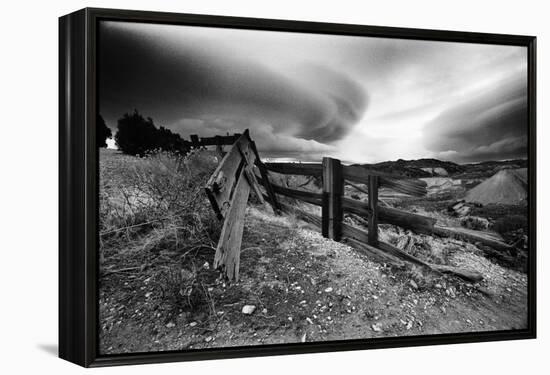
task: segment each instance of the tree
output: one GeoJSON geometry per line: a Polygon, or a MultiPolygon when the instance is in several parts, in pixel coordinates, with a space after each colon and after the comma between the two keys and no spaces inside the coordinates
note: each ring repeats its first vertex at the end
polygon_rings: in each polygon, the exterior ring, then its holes
{"type": "Polygon", "coordinates": [[[97,115],[96,124],[96,140],[97,146],[98,148],[103,147],[107,147],[106,139],[112,137],[112,133],[110,128],[108,127],[107,126],[104,120],[100,114],[97,115]]]}
{"type": "Polygon", "coordinates": [[[122,118],[118,120],[118,130],[115,136],[116,143],[120,150],[127,154],[144,156],[147,152],[159,149],[185,154],[190,150],[185,141],[177,134],[163,127],[157,129],[149,116],[146,120],[136,109],[132,114],[125,113],[122,118]]]}

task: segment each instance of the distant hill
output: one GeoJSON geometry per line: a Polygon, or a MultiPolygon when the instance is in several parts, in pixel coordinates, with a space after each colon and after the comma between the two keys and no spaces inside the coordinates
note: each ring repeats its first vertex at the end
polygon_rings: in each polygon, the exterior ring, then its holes
{"type": "Polygon", "coordinates": [[[456,175],[457,178],[487,178],[492,176],[501,170],[506,169],[513,169],[528,168],[528,161],[525,159],[516,159],[518,160],[496,161],[489,161],[478,163],[469,164],[463,165],[465,167],[465,171],[460,174],[456,175]]]}
{"type": "Polygon", "coordinates": [[[414,178],[419,178],[430,177],[434,175],[434,173],[423,169],[429,169],[442,168],[446,171],[448,175],[451,175],[464,172],[465,170],[461,165],[451,162],[425,158],[426,159],[410,160],[399,159],[396,161],[388,161],[372,164],[355,164],[369,168],[380,172],[394,174],[414,178]]]}
{"type": "Polygon", "coordinates": [[[462,164],[430,158],[425,158],[414,160],[407,160],[399,159],[395,161],[388,161],[372,164],[354,164],[360,166],[378,171],[382,173],[388,173],[413,178],[422,178],[442,175],[446,175],[439,169],[441,168],[446,172],[449,177],[458,178],[488,178],[503,169],[509,169],[526,168],[528,164],[527,160],[489,161],[480,163],[462,164]]]}

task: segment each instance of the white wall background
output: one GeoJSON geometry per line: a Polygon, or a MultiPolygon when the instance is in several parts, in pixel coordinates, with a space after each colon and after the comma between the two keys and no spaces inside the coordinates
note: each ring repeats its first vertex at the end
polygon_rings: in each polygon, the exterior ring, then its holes
{"type": "Polygon", "coordinates": [[[205,375],[217,373],[262,374],[301,373],[329,374],[362,372],[392,374],[460,374],[493,373],[503,374],[542,373],[547,360],[549,345],[549,302],[548,291],[550,267],[546,253],[550,237],[543,226],[548,217],[543,211],[550,208],[547,192],[549,176],[545,163],[550,161],[548,118],[550,39],[549,13],[544,1],[495,1],[463,0],[450,2],[419,0],[335,1],[322,3],[317,1],[281,0],[267,2],[248,0],[155,1],[137,0],[31,2],[7,0],[2,2],[0,42],[1,143],[0,152],[1,173],[0,241],[0,373],[83,373],[82,369],[56,358],[57,344],[57,25],[57,17],[86,6],[302,20],[532,35],[538,36],[538,234],[538,316],[539,338],[535,340],[302,355],[124,367],[89,370],[89,373],[192,373],[205,375]]]}

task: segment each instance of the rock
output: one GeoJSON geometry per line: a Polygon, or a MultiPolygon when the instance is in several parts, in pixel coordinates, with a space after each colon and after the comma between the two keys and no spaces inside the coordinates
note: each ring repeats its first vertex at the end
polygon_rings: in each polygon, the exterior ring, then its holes
{"type": "Polygon", "coordinates": [[[411,329],[413,324],[412,321],[408,321],[407,326],[406,324],[406,329],[409,330],[411,329]]]}
{"type": "Polygon", "coordinates": [[[371,329],[376,332],[382,332],[382,329],[380,324],[378,322],[377,324],[373,324],[371,325],[371,329]]]}
{"type": "Polygon", "coordinates": [[[190,327],[194,327],[197,326],[198,323],[194,321],[190,323],[189,324],[190,327]]]}
{"type": "Polygon", "coordinates": [[[414,280],[410,280],[410,284],[414,289],[418,289],[418,285],[417,284],[414,280]]]}
{"type": "Polygon", "coordinates": [[[449,288],[446,290],[446,294],[452,298],[456,298],[456,295],[454,291],[454,288],[449,288]]]}
{"type": "Polygon", "coordinates": [[[262,309],[262,313],[265,314],[267,314],[268,311],[267,308],[263,308],[265,309],[262,309]]]}
{"type": "Polygon", "coordinates": [[[204,270],[205,269],[209,269],[210,267],[209,262],[206,261],[203,265],[204,270]]]}
{"type": "Polygon", "coordinates": [[[329,287],[324,290],[326,293],[331,293],[333,290],[333,288],[331,287],[329,287]]]}
{"type": "Polygon", "coordinates": [[[207,342],[207,343],[211,341],[212,341],[213,338],[210,336],[209,336],[205,338],[205,342],[207,342]]]}
{"type": "Polygon", "coordinates": [[[245,305],[244,307],[243,305],[242,312],[243,314],[250,315],[255,311],[256,307],[257,306],[251,305],[245,305]]]}
{"type": "Polygon", "coordinates": [[[145,294],[145,298],[149,298],[152,294],[152,292],[149,292],[145,294]]]}
{"type": "Polygon", "coordinates": [[[171,322],[170,322],[167,324],[166,325],[167,328],[171,328],[175,327],[175,323],[171,322]]]}
{"type": "Polygon", "coordinates": [[[463,217],[460,221],[461,226],[467,228],[467,229],[478,230],[488,230],[490,225],[490,221],[484,218],[473,216],[465,216],[467,217],[463,217]]]}
{"type": "Polygon", "coordinates": [[[435,288],[440,289],[442,289],[442,285],[438,283],[439,284],[435,284],[435,288]]]}

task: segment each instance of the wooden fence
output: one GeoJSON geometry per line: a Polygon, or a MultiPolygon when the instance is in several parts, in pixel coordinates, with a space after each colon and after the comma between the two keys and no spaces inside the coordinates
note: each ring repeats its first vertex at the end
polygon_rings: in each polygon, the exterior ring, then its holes
{"type": "Polygon", "coordinates": [[[479,274],[444,266],[429,264],[387,243],[380,241],[378,235],[378,223],[388,223],[423,234],[451,235],[452,229],[439,227],[433,218],[379,205],[378,197],[380,188],[390,189],[396,192],[416,196],[427,195],[426,184],[420,180],[404,179],[360,166],[345,166],[337,159],[325,157],[321,163],[263,163],[247,129],[243,134],[219,138],[194,138],[196,144],[221,146],[235,140],[206,184],[206,193],[219,219],[224,221],[214,261],[214,267],[222,269],[229,280],[238,280],[241,243],[246,205],[251,192],[255,194],[262,203],[269,202],[276,213],[292,212],[302,219],[319,227],[323,236],[338,241],[343,241],[381,261],[399,266],[406,262],[429,268],[435,272],[454,274],[473,282],[482,278],[479,274]],[[291,188],[275,184],[269,173],[312,176],[322,181],[321,193],[291,188]],[[321,207],[321,216],[297,208],[281,201],[279,195],[321,207]],[[367,230],[343,223],[345,212],[359,216],[367,223],[367,230]],[[368,194],[368,202],[345,197],[345,184],[368,194]]]}

